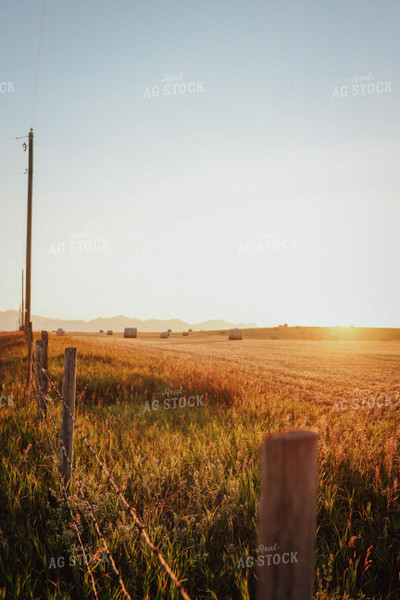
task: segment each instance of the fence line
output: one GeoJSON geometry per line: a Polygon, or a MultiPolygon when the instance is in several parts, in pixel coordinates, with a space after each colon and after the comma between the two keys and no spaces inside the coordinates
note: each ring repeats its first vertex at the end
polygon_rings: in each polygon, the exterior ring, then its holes
{"type": "MultiPolygon", "coordinates": [[[[83,543],[80,535],[78,526],[69,501],[68,494],[63,481],[61,475],[58,470],[56,454],[51,438],[46,419],[43,417],[43,422],[45,426],[49,440],[50,445],[52,450],[52,455],[56,465],[59,476],[60,481],[62,488],[64,497],[68,506],[71,516],[77,535],[80,545],[83,551],[85,562],[86,567],[90,577],[92,586],[96,600],[98,600],[98,597],[94,580],[93,574],[90,569],[87,560],[86,555],[83,549],[83,543]]],[[[33,381],[34,388],[36,393],[39,405],[40,407],[40,393],[37,388],[35,381],[33,381]]],[[[35,375],[34,369],[32,370],[35,375]]]]}
{"type": "MultiPolygon", "coordinates": [[[[97,532],[103,543],[110,557],[113,569],[117,576],[125,597],[129,600],[133,600],[126,589],[120,572],[116,566],[111,552],[105,539],[101,532],[91,504],[87,498],[85,498],[84,491],[78,478],[72,468],[72,463],[67,449],[61,436],[58,432],[52,416],[48,409],[46,414],[43,412],[44,415],[48,416],[53,426],[54,431],[60,442],[60,444],[66,460],[69,464],[70,470],[77,484],[83,499],[89,508],[90,513],[97,532]]],[[[63,480],[63,488],[68,495],[68,488],[60,471],[60,480],[63,480]]],[[[81,546],[86,563],[87,559],[82,543],[81,546]]]]}
{"type": "Polygon", "coordinates": [[[86,444],[96,459],[101,469],[105,474],[108,482],[111,487],[117,494],[121,501],[128,510],[138,530],[140,539],[143,539],[152,552],[156,555],[160,563],[169,576],[175,587],[184,600],[191,600],[189,596],[165,559],[162,553],[151,541],[144,525],[138,517],[135,510],[128,502],[115,482],[103,461],[100,458],[87,437],[76,420],[67,403],[48,374],[46,369],[41,366],[38,357],[35,357],[35,361],[38,366],[40,374],[42,373],[59,399],[61,400],[63,409],[65,408],[72,421],[85,441],[86,444]]]}
{"type": "Polygon", "coordinates": [[[69,411],[73,416],[75,409],[76,383],[76,374],[77,348],[66,348],[64,352],[64,374],[62,388],[62,395],[66,404],[62,406],[61,417],[61,431],[60,442],[61,440],[66,453],[64,457],[60,447],[60,471],[67,489],[68,490],[70,482],[72,470],[73,450],[73,440],[74,426],[64,406],[69,406],[69,411]]]}
{"type": "MultiPolygon", "coordinates": [[[[262,491],[258,507],[259,525],[258,529],[259,553],[261,549],[270,552],[281,548],[286,552],[263,556],[263,562],[255,561],[258,566],[257,600],[311,600],[314,569],[314,552],[316,529],[317,449],[317,434],[311,430],[303,430],[265,436],[260,449],[260,467],[262,491]],[[301,564],[298,564],[297,554],[300,554],[301,564]]],[[[151,541],[144,525],[115,482],[106,465],[101,459],[74,416],[75,385],[76,370],[73,364],[73,377],[67,373],[70,368],[65,359],[64,383],[69,379],[69,384],[63,385],[62,395],[41,363],[48,359],[44,348],[45,344],[36,344],[37,355],[33,357],[32,371],[38,385],[33,380],[41,415],[46,428],[56,464],[55,452],[46,420],[47,414],[60,441],[60,462],[66,464],[69,477],[74,476],[84,501],[88,507],[96,530],[111,557],[112,565],[127,600],[132,600],[126,588],[95,517],[93,508],[83,491],[81,485],[72,468],[72,436],[70,449],[63,434],[59,435],[49,409],[49,402],[53,403],[51,396],[41,392],[41,382],[45,380],[56,395],[62,401],[62,429],[73,428],[74,424],[105,475],[109,485],[129,512],[139,533],[139,538],[144,541],[155,555],[184,600],[191,600],[184,588],[166,561],[162,553],[151,541]]],[[[94,579],[88,564],[77,524],[68,499],[69,480],[60,469],[59,476],[63,491],[85,558],[85,563],[92,581],[92,587],[97,598],[94,579]]],[[[76,359],[76,349],[66,348],[65,358],[74,351],[76,359]]]]}

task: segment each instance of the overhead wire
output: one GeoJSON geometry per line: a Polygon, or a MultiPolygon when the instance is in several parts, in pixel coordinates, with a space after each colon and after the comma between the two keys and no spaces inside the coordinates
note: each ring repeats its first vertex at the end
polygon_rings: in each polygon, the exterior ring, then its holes
{"type": "Polygon", "coordinates": [[[0,138],[0,141],[12,141],[20,139],[27,138],[30,136],[26,135],[25,136],[21,136],[8,138],[0,138]]]}
{"type": "Polygon", "coordinates": [[[0,178],[11,176],[19,175],[24,174],[26,174],[26,170],[25,172],[12,173],[6,174],[0,174],[0,178]]]}
{"type": "Polygon", "coordinates": [[[43,0],[42,7],[41,22],[39,40],[37,59],[36,66],[36,70],[34,86],[33,99],[32,109],[31,126],[33,129],[34,115],[36,102],[37,88],[39,71],[41,52],[42,41],[45,10],[46,4],[46,0],[43,0]]]}
{"type": "MultiPolygon", "coordinates": [[[[44,20],[46,4],[46,0],[43,0],[42,5],[41,19],[39,39],[37,57],[36,64],[36,68],[33,93],[32,108],[31,122],[31,126],[33,129],[37,92],[39,71],[40,63],[43,34],[44,20]]],[[[0,138],[0,142],[17,140],[27,138],[29,137],[29,135],[20,136],[7,138],[0,138]]],[[[8,174],[6,175],[0,175],[0,177],[9,176],[8,174]]],[[[26,151],[26,145],[25,148],[26,151]]]]}

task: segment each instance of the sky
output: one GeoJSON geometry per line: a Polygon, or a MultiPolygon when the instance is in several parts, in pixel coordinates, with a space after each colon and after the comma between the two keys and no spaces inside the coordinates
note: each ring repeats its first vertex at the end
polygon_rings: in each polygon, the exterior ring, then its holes
{"type": "Polygon", "coordinates": [[[27,154],[22,146],[32,126],[34,133],[32,315],[88,320],[121,314],[135,318],[180,318],[192,324],[214,318],[267,326],[279,324],[400,327],[399,309],[400,137],[400,0],[371,1],[185,0],[46,1],[35,107],[32,113],[43,0],[21,0],[1,6],[0,78],[0,311],[19,308],[26,247],[27,154]]]}

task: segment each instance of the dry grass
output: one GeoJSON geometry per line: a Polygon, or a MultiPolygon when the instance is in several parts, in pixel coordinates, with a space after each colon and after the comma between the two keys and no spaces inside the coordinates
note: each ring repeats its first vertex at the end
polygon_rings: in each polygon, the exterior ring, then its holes
{"type": "MultiPolygon", "coordinates": [[[[399,379],[400,343],[390,342],[322,342],[279,340],[249,340],[229,342],[221,335],[199,335],[187,338],[125,340],[117,337],[49,336],[49,372],[61,388],[64,346],[78,346],[77,417],[125,492],[176,571],[187,578],[186,587],[193,598],[246,599],[254,597],[255,569],[238,569],[239,558],[251,555],[256,541],[256,510],[259,493],[258,448],[264,434],[310,426],[319,432],[319,478],[315,600],[386,600],[400,597],[400,509],[399,505],[400,457],[399,379]],[[166,387],[204,396],[204,408],[144,411],[146,401],[161,400],[166,387]],[[335,401],[361,396],[389,396],[390,405],[378,408],[334,410],[335,401]]],[[[50,556],[59,556],[72,537],[63,517],[65,509],[61,501],[43,427],[37,419],[34,400],[22,401],[25,348],[14,336],[1,336],[1,393],[16,395],[16,406],[1,411],[0,516],[0,598],[89,598],[88,583],[83,569],[48,569],[50,556]],[[48,488],[55,489],[56,499],[48,498],[48,488]]],[[[147,552],[142,550],[125,514],[117,504],[79,436],[75,445],[76,472],[86,485],[133,598],[174,598],[174,593],[147,552]]],[[[101,598],[116,598],[114,580],[107,565],[95,571],[101,598]]],[[[91,524],[84,522],[84,533],[91,548],[98,549],[91,524]]],[[[74,489],[77,512],[81,501],[74,489]]],[[[59,405],[53,409],[58,424],[59,405]]]]}

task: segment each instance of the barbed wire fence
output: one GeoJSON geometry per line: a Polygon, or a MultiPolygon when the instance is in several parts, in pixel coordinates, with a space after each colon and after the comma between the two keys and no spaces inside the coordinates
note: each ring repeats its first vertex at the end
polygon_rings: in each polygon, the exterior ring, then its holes
{"type": "MultiPolygon", "coordinates": [[[[311,430],[297,430],[266,435],[259,450],[260,459],[261,493],[258,510],[258,551],[271,550],[271,540],[275,540],[275,547],[287,550],[281,557],[279,553],[273,555],[274,577],[269,569],[270,562],[262,561],[257,567],[257,579],[256,594],[257,600],[311,600],[314,574],[314,554],[316,531],[317,467],[317,433],[311,430]],[[296,560],[298,554],[302,557],[301,561],[296,560]],[[290,556],[290,563],[283,558],[290,556]]],[[[33,386],[37,399],[40,419],[45,427],[54,461],[57,469],[63,495],[85,559],[85,567],[88,573],[94,598],[99,598],[93,571],[87,558],[78,522],[83,512],[78,506],[76,515],[71,505],[79,503],[69,493],[70,482],[73,478],[87,508],[95,530],[111,559],[111,563],[124,597],[132,600],[101,530],[92,505],[85,493],[84,486],[73,469],[73,432],[75,427],[96,460],[110,487],[129,514],[139,534],[139,538],[155,555],[182,599],[191,600],[181,582],[171,568],[160,550],[152,542],[144,524],[139,518],[135,509],[127,500],[107,467],[74,416],[76,389],[76,366],[77,348],[65,348],[62,394],[48,373],[47,364],[48,333],[42,331],[42,339],[36,342],[36,352],[32,352],[27,385],[33,386]],[[61,425],[59,434],[50,408],[56,405],[48,390],[48,385],[57,400],[61,400],[61,425]],[[60,443],[59,462],[49,427],[51,425],[60,443]]],[[[33,346],[33,337],[29,326],[26,336],[28,345],[33,346]]]]}
{"type": "MultiPolygon", "coordinates": [[[[93,575],[90,569],[84,549],[83,542],[80,535],[79,527],[72,509],[67,490],[63,480],[59,471],[58,472],[61,486],[66,503],[70,512],[72,521],[76,531],[80,546],[82,548],[86,566],[91,579],[92,587],[96,600],[98,597],[93,575]]],[[[57,456],[48,426],[47,421],[43,413],[43,421],[47,434],[53,457],[57,469],[58,471],[57,456]]],[[[33,368],[32,370],[34,379],[33,380],[33,386],[38,399],[39,406],[41,400],[40,393],[35,377],[36,375],[33,368]]],[[[48,414],[55,428],[54,422],[49,412],[48,414]]]]}
{"type": "MultiPolygon", "coordinates": [[[[54,399],[47,393],[47,384],[49,384],[52,391],[61,403],[63,411],[83,439],[87,447],[93,455],[106,478],[109,486],[129,513],[139,534],[139,539],[144,542],[157,558],[160,564],[168,575],[180,597],[186,600],[191,600],[184,587],[169,565],[160,549],[155,546],[151,540],[144,524],[139,518],[135,509],[127,500],[121,490],[117,485],[108,468],[102,460],[79,424],[65,399],[49,375],[47,367],[47,332],[42,332],[42,340],[36,342],[36,350],[33,354],[33,360],[31,366],[33,387],[37,400],[40,418],[45,427],[54,462],[56,466],[65,502],[71,515],[73,525],[85,559],[85,565],[90,579],[94,597],[98,600],[98,595],[92,570],[84,550],[84,546],[79,529],[79,525],[73,511],[69,490],[69,480],[63,477],[57,458],[57,452],[54,445],[49,427],[50,423],[60,443],[60,454],[67,463],[69,471],[72,476],[87,507],[95,529],[105,548],[125,599],[133,600],[127,590],[119,570],[112,555],[95,516],[93,507],[85,494],[82,484],[74,471],[70,454],[64,442],[61,430],[59,434],[50,409],[54,399]]],[[[32,343],[32,337],[28,342],[32,343]]]]}

